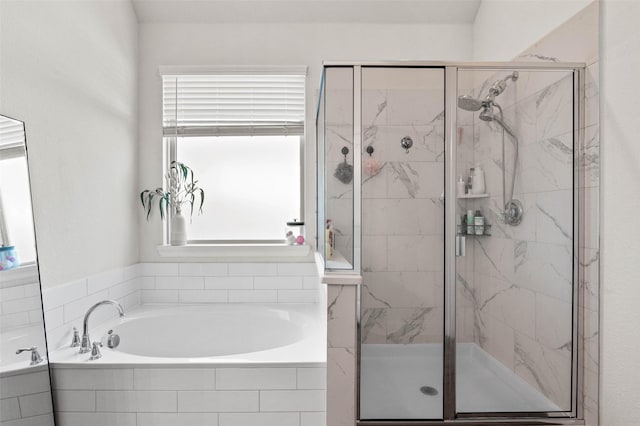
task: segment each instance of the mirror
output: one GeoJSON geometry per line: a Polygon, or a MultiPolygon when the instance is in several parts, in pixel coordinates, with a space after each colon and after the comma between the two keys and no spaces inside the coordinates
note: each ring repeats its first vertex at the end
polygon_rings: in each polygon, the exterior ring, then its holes
{"type": "Polygon", "coordinates": [[[41,295],[29,180],[24,122],[0,116],[0,425],[28,425],[49,426],[54,424],[41,295]]]}

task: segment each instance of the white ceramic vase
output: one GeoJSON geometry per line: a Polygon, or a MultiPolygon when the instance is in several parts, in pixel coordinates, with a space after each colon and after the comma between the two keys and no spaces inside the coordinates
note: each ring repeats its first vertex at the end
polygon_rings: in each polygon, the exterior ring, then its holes
{"type": "Polygon", "coordinates": [[[186,218],[182,214],[180,210],[176,210],[178,211],[172,216],[171,227],[171,245],[175,246],[179,246],[187,244],[186,222],[186,218]]]}

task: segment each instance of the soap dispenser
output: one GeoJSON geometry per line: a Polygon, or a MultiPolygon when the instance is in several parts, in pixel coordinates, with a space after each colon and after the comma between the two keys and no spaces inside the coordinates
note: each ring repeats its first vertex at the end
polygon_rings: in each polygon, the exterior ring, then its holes
{"type": "Polygon", "coordinates": [[[477,195],[480,194],[484,194],[486,190],[485,183],[485,175],[483,170],[478,163],[474,169],[474,174],[472,180],[472,193],[477,195]]]}

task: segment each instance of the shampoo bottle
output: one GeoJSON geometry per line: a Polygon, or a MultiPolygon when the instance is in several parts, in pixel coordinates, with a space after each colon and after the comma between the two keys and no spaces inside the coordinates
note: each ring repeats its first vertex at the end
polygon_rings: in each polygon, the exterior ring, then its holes
{"type": "Polygon", "coordinates": [[[457,193],[458,197],[464,196],[466,192],[466,183],[461,175],[460,177],[459,175],[459,180],[458,180],[456,185],[457,187],[457,193]]]}
{"type": "Polygon", "coordinates": [[[473,235],[474,233],[474,215],[473,210],[468,210],[467,213],[466,217],[467,223],[467,232],[465,232],[469,235],[473,235]]]}
{"type": "Polygon", "coordinates": [[[480,165],[476,165],[474,169],[474,174],[472,180],[472,194],[484,194],[486,189],[485,186],[485,175],[483,170],[480,165]]]}

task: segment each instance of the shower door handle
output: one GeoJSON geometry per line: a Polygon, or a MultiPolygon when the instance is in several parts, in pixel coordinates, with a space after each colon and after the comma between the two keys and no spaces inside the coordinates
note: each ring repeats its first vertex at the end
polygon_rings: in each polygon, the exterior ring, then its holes
{"type": "Polygon", "coordinates": [[[464,257],[466,253],[466,237],[462,235],[456,235],[456,245],[455,249],[457,258],[458,257],[464,257]]]}

